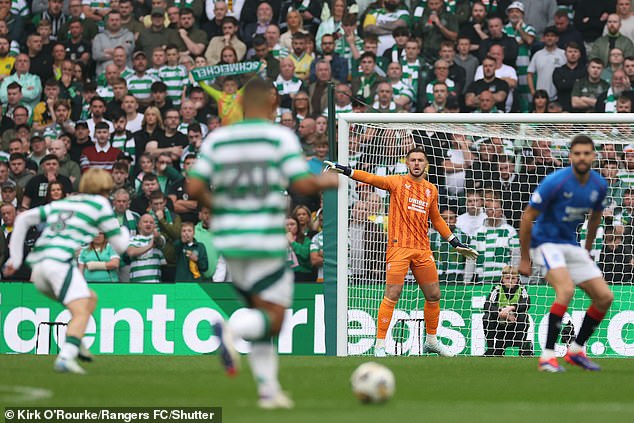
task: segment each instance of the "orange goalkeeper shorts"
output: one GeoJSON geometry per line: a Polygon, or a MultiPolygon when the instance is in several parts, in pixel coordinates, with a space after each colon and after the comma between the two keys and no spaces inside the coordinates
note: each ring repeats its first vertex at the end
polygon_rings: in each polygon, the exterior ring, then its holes
{"type": "Polygon", "coordinates": [[[386,258],[387,263],[386,270],[386,284],[403,284],[409,268],[411,268],[413,274],[419,285],[438,282],[438,274],[432,252],[428,250],[422,250],[398,247],[391,247],[387,249],[386,258]]]}

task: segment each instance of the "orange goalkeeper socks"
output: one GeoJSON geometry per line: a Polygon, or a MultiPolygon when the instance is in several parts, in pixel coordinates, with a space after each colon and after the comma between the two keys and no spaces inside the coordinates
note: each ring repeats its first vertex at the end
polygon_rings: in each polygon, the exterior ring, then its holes
{"type": "Polygon", "coordinates": [[[425,301],[424,306],[424,312],[425,326],[427,335],[436,335],[439,321],[440,308],[439,301],[432,302],[430,301],[425,301]]]}
{"type": "Polygon", "coordinates": [[[391,300],[386,297],[384,297],[379,308],[378,316],[377,329],[377,339],[385,339],[392,318],[393,312],[397,302],[391,300]]]}

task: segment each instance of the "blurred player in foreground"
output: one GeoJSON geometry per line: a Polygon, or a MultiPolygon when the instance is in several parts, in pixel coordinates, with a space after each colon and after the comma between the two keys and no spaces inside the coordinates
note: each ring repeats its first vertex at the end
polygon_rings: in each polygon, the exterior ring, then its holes
{"type": "Polygon", "coordinates": [[[425,151],[421,148],[415,147],[406,154],[406,162],[408,169],[408,175],[379,176],[339,164],[326,161],[327,166],[334,171],[390,192],[390,200],[388,233],[386,289],[378,313],[377,336],[374,352],[376,357],[386,357],[385,340],[395,307],[400,297],[407,272],[410,267],[425,297],[424,314],[426,329],[425,351],[445,356],[454,356],[452,352],[437,339],[437,332],[440,310],[440,291],[438,274],[428,236],[429,219],[440,235],[445,239],[466,258],[475,259],[479,253],[462,243],[454,236],[439,212],[437,188],[425,179],[428,161],[425,151]]]}
{"type": "Polygon", "coordinates": [[[245,298],[250,308],[226,325],[219,323],[213,326],[221,342],[219,354],[228,375],[236,374],[239,356],[233,346],[232,335],[251,341],[250,363],[258,388],[259,398],[258,405],[262,408],[293,408],[293,402],[281,389],[278,379],[278,359],[272,337],[278,335],[282,325],[286,308],[292,304],[294,276],[286,264],[287,240],[285,236],[286,198],[283,191],[287,188],[304,195],[310,195],[324,189],[337,187],[338,177],[328,172],[317,176],[310,174],[297,136],[287,128],[273,124],[277,106],[277,94],[272,84],[254,78],[246,84],[244,90],[244,121],[214,130],[202,144],[199,158],[190,173],[189,195],[212,208],[212,227],[215,233],[215,245],[225,258],[233,279],[234,286],[245,298]],[[214,187],[213,195],[208,189],[211,183],[214,187]]]}
{"type": "Polygon", "coordinates": [[[576,338],[568,347],[565,361],[588,370],[598,371],[600,367],[587,358],[584,351],[586,342],[604,317],[613,300],[613,295],[606,283],[601,272],[589,254],[601,221],[608,184],[599,173],[590,168],[596,156],[593,140],[586,135],[576,135],[571,142],[569,157],[571,166],[554,172],[547,176],[535,190],[522,216],[520,230],[521,257],[519,272],[528,277],[531,273],[531,259],[536,264],[546,268],[545,278],[555,291],[555,300],[550,309],[546,344],[539,361],[538,370],[548,372],[562,372],[566,370],[558,363],[555,353],[555,344],[560,332],[562,319],[573,297],[576,285],[588,294],[592,302],[586,313],[576,338]],[[584,221],[589,212],[585,250],[577,244],[577,229],[584,221]]]}
{"type": "MultiPolygon", "coordinates": [[[[81,342],[90,317],[96,307],[97,297],[89,287],[75,263],[75,252],[92,241],[102,231],[118,255],[125,252],[129,242],[129,233],[126,227],[120,227],[108,200],[113,184],[112,176],[106,170],[93,168],[82,175],[79,186],[80,195],[74,195],[21,213],[16,220],[10,244],[10,257],[5,266],[4,275],[11,275],[22,265],[24,240],[29,228],[42,222],[46,222],[46,227],[36,242],[34,247],[27,257],[26,262],[32,269],[31,280],[40,292],[62,303],[70,312],[72,317],[68,324],[65,341],[55,362],[54,368],[58,371],[80,374],[86,373],[76,360],[92,361],[92,356],[81,342]]],[[[105,270],[106,262],[91,262],[92,270],[105,270]]]]}

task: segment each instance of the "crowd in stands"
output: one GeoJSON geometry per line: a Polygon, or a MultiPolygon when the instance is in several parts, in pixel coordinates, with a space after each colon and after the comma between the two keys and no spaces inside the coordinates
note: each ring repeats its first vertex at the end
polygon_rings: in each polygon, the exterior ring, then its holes
{"type": "MultiPolygon", "coordinates": [[[[0,261],[6,261],[13,222],[19,212],[75,193],[82,173],[95,166],[111,171],[116,185],[110,197],[117,217],[134,235],[127,253],[119,258],[99,236],[78,255],[78,263],[89,281],[125,282],[224,281],[231,276],[214,247],[208,221],[210,211],[187,198],[187,174],[207,133],[242,119],[242,86],[251,78],[271,79],[279,93],[278,123],[297,131],[311,171],[319,173],[328,154],[326,93],[329,84],[335,84],[335,114],[347,112],[388,113],[398,112],[533,113],[631,112],[634,95],[634,17],[631,0],[377,0],[205,0],[0,0],[0,176],[1,202],[0,261]],[[190,71],[199,67],[243,63],[261,62],[255,73],[221,75],[212,80],[198,81],[190,71]]],[[[498,137],[475,139],[458,135],[417,133],[412,141],[430,151],[430,179],[440,187],[443,214],[456,233],[485,253],[475,266],[461,264],[442,240],[432,234],[442,271],[450,279],[470,282],[498,280],[517,247],[518,220],[531,188],[551,171],[566,164],[564,155],[547,141],[535,141],[519,148],[498,137]]],[[[598,166],[610,183],[610,205],[595,256],[612,282],[631,282],[634,202],[634,145],[603,145],[598,166]]],[[[295,271],[297,281],[322,280],[323,250],[321,199],[291,195],[287,228],[289,264],[295,271]]],[[[351,213],[351,235],[357,246],[379,245],[387,220],[384,195],[359,187],[351,213]]],[[[380,163],[371,134],[351,137],[351,163],[370,171],[402,172],[402,161],[380,163]]],[[[380,261],[364,250],[350,262],[366,278],[381,281],[380,261]]],[[[28,235],[25,250],[32,248],[39,233],[36,227],[28,235]]],[[[26,266],[14,279],[29,280],[26,266]]]]}

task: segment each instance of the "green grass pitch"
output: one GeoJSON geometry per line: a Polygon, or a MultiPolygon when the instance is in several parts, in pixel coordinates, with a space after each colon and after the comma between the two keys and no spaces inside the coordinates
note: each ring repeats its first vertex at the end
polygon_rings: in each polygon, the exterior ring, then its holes
{"type": "Polygon", "coordinates": [[[84,365],[89,374],[85,376],[55,374],[52,369],[53,356],[0,355],[0,405],[9,406],[222,406],[224,423],[270,422],[281,423],[343,422],[410,422],[534,422],[547,423],[570,422],[634,422],[634,362],[626,359],[600,359],[604,371],[592,373],[566,365],[568,372],[561,374],[544,374],[536,371],[537,359],[501,358],[486,358],[392,357],[379,361],[392,369],[396,378],[396,396],[384,405],[362,405],[350,394],[349,375],[360,364],[372,358],[303,357],[283,356],[280,360],[282,386],[291,392],[297,407],[290,411],[261,411],[255,407],[255,387],[243,356],[243,372],[236,378],[226,378],[215,356],[96,356],[96,362],[84,365]],[[47,399],[34,400],[15,392],[26,387],[49,390],[52,396],[47,399]]]}

